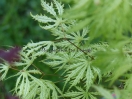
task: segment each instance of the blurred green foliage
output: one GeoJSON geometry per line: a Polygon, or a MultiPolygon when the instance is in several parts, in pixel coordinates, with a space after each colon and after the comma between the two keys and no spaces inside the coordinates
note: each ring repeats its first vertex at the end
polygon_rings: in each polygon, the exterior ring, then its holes
{"type": "Polygon", "coordinates": [[[43,12],[40,6],[40,0],[0,0],[0,42],[1,40],[0,47],[7,45],[12,46],[16,45],[19,46],[21,46],[26,44],[31,40],[33,40],[35,42],[43,40],[50,40],[54,37],[51,37],[50,33],[44,30],[39,27],[38,23],[33,20],[30,15],[30,12],[35,13],[43,12]]]}

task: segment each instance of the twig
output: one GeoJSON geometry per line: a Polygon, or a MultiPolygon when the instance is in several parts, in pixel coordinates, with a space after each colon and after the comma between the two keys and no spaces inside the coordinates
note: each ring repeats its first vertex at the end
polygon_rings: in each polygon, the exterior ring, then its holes
{"type": "Polygon", "coordinates": [[[41,79],[45,74],[45,73],[41,71],[38,67],[33,64],[32,65],[39,70],[42,74],[41,79]]]}

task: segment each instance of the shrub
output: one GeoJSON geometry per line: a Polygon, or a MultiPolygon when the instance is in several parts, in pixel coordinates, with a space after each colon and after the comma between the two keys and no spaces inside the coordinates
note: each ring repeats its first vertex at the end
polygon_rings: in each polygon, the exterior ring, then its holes
{"type": "Polygon", "coordinates": [[[64,13],[64,5],[58,1],[54,0],[51,3],[41,0],[41,4],[43,8],[48,14],[42,15],[34,15],[31,13],[32,18],[39,22],[41,28],[45,29],[51,32],[56,38],[54,41],[50,41],[30,42],[22,48],[19,54],[20,58],[20,61],[15,61],[11,64],[7,61],[1,62],[0,72],[2,73],[1,80],[6,80],[6,75],[10,69],[18,70],[16,74],[10,77],[11,78],[15,76],[17,77],[17,79],[14,90],[13,90],[16,95],[23,99],[59,99],[63,98],[80,99],[97,99],[103,96],[104,98],[109,99],[131,99],[131,86],[132,79],[131,68],[132,68],[131,61],[131,54],[132,56],[131,47],[131,37],[130,37],[132,29],[131,28],[132,15],[130,11],[131,11],[131,0],[113,0],[109,1],[103,0],[87,0],[75,1],[75,5],[74,5],[64,13]],[[38,60],[54,69],[58,72],[61,71],[62,83],[64,81],[63,88],[57,87],[53,81],[47,80],[44,78],[47,74],[42,71],[36,66],[34,64],[35,59],[36,61],[40,57],[44,59],[38,60]]]}

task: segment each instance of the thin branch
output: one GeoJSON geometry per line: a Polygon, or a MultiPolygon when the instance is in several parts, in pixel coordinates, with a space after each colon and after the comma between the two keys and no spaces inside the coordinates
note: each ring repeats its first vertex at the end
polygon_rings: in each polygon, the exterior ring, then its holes
{"type": "Polygon", "coordinates": [[[38,67],[33,64],[32,64],[35,68],[41,72],[42,74],[41,78],[46,74],[38,68],[38,67]]]}
{"type": "Polygon", "coordinates": [[[58,83],[64,81],[64,80],[65,79],[61,80],[55,82],[53,83],[58,83]]]}
{"type": "MultiPolygon", "coordinates": [[[[77,46],[69,40],[68,40],[65,35],[64,33],[64,38],[62,38],[66,40],[78,49],[82,52],[87,55],[87,53],[77,46]]],[[[88,56],[92,59],[90,60],[94,60],[94,57],[89,55],[88,56]]],[[[62,27],[62,32],[65,32],[63,28],[62,27]]]]}
{"type": "Polygon", "coordinates": [[[8,67],[10,68],[19,72],[21,71],[17,69],[12,67],[8,67]]]}

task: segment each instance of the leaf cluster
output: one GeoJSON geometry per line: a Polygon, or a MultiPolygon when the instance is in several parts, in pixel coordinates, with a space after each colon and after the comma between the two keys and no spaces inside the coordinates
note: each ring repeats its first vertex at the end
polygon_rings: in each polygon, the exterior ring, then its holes
{"type": "Polygon", "coordinates": [[[125,0],[127,1],[119,0],[113,0],[109,1],[103,0],[82,0],[77,3],[74,7],[69,10],[69,12],[63,15],[64,11],[64,5],[59,2],[55,0],[51,3],[41,0],[41,4],[43,8],[49,15],[34,15],[31,13],[32,18],[40,23],[40,27],[49,31],[57,38],[53,41],[41,41],[36,43],[32,42],[29,43],[23,47],[20,53],[21,60],[14,63],[12,68],[9,63],[1,63],[0,73],[2,73],[1,80],[5,80],[7,72],[11,69],[17,70],[19,72],[17,74],[10,77],[17,76],[17,80],[15,86],[14,93],[23,99],[57,99],[61,98],[82,99],[97,99],[101,96],[107,99],[114,99],[116,95],[116,99],[131,99],[132,77],[131,71],[132,67],[131,62],[132,54],[131,49],[132,47],[131,38],[127,37],[122,33],[127,32],[131,32],[131,22],[132,20],[130,11],[131,7],[131,0],[125,0]],[[33,62],[41,56],[45,58],[39,61],[43,63],[58,71],[56,72],[61,71],[61,76],[63,80],[64,84],[62,89],[59,88],[51,81],[44,79],[45,73],[38,68],[33,62]],[[93,40],[99,37],[101,37],[102,42],[94,43],[93,40]],[[121,89],[113,82],[120,81],[123,88],[121,89]],[[124,13],[120,16],[120,11],[124,11],[124,13]],[[106,88],[103,84],[107,83],[106,88]],[[21,67],[21,69],[17,69],[17,67],[21,67]],[[37,75],[41,75],[40,79],[37,75]],[[103,87],[99,86],[101,83],[103,87]],[[90,12],[87,14],[87,10],[90,12]],[[79,11],[82,14],[78,14],[79,11]],[[125,41],[119,41],[123,39],[125,41]],[[110,6],[108,9],[108,5],[110,6]]]}

